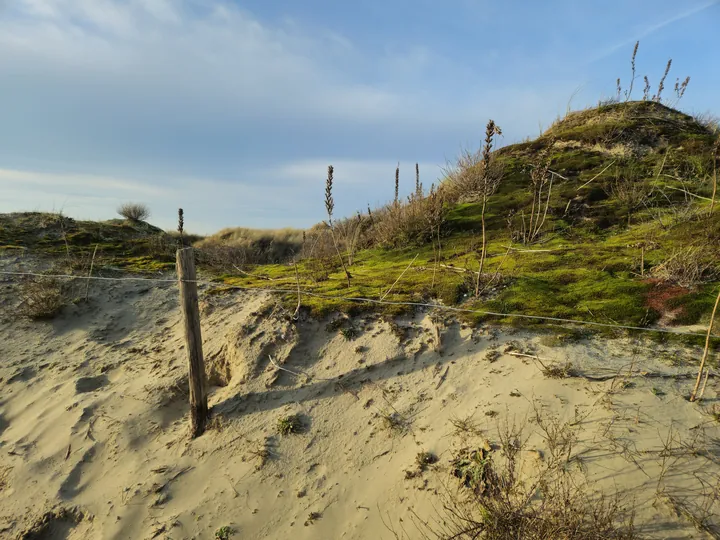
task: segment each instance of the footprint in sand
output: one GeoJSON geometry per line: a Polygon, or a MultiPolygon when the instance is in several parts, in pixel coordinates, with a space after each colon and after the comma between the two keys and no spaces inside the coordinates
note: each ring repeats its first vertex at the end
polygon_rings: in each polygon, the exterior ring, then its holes
{"type": "Polygon", "coordinates": [[[75,506],[70,508],[58,508],[51,511],[47,512],[34,521],[28,529],[20,533],[19,538],[26,540],[78,540],[84,538],[90,538],[92,517],[75,506]]]}

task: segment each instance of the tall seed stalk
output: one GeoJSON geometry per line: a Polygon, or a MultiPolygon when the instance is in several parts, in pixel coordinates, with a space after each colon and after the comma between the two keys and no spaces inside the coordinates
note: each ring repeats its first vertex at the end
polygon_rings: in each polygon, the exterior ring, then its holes
{"type": "Polygon", "coordinates": [[[394,205],[398,207],[399,201],[399,162],[396,168],[395,174],[394,195],[394,205]]]}
{"type": "Polygon", "coordinates": [[[626,95],[626,101],[629,101],[631,98],[635,77],[636,79],[636,66],[635,62],[637,53],[639,46],[639,41],[637,41],[634,47],[631,62],[632,75],[629,88],[626,95]]]}
{"type": "Polygon", "coordinates": [[[653,101],[660,103],[661,101],[661,95],[664,88],[664,82],[669,72],[672,63],[672,59],[669,59],[664,73],[659,83],[658,90],[657,94],[653,97],[653,101]]]}
{"type": "Polygon", "coordinates": [[[350,282],[351,276],[346,266],[343,258],[339,250],[334,232],[332,217],[334,206],[334,200],[332,195],[333,177],[334,169],[332,165],[329,165],[325,191],[325,205],[328,216],[328,224],[330,229],[332,240],[342,267],[347,279],[347,285],[349,289],[351,285],[350,282]]]}
{"type": "Polygon", "coordinates": [[[419,164],[417,162],[415,167],[416,173],[416,197],[418,198],[422,198],[423,194],[422,184],[420,182],[419,164]]]}
{"type": "Polygon", "coordinates": [[[484,266],[487,245],[485,215],[488,197],[495,186],[495,179],[491,177],[490,167],[491,163],[491,152],[493,144],[493,136],[502,134],[501,130],[491,118],[486,125],[485,142],[482,158],[482,173],[480,181],[480,186],[482,197],[481,219],[482,237],[481,255],[478,272],[476,280],[475,296],[478,296],[480,292],[480,281],[484,266]]]}
{"type": "Polygon", "coordinates": [[[717,187],[718,173],[717,168],[718,162],[720,158],[720,137],[719,135],[714,147],[713,166],[713,189],[709,214],[711,217],[713,212],[715,203],[715,199],[717,191],[717,187]]]}

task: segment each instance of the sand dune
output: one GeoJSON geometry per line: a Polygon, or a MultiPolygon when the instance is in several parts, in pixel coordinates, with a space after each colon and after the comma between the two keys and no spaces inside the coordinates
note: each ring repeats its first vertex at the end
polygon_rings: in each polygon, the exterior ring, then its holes
{"type": "MultiPolygon", "coordinates": [[[[702,538],[703,533],[677,509],[707,504],[707,527],[716,527],[720,508],[709,494],[720,475],[720,425],[707,412],[718,400],[716,380],[711,378],[702,403],[692,405],[685,398],[694,381],[676,376],[694,373],[698,351],[628,338],[557,342],[551,334],[487,327],[473,329],[447,320],[439,325],[426,312],[391,323],[371,314],[350,320],[355,336],[326,328],[327,321],[302,320],[295,325],[269,295],[240,293],[220,297],[201,294],[203,335],[213,412],[211,428],[197,440],[188,439],[186,367],[176,288],[172,284],[118,283],[93,284],[89,303],[69,307],[53,322],[29,322],[5,315],[0,331],[0,538],[212,538],[224,526],[231,538],[420,538],[443,519],[442,500],[467,497],[467,491],[450,473],[450,460],[463,449],[497,445],[500,431],[515,423],[528,439],[522,456],[529,475],[551,452],[535,419],[540,412],[574,433],[573,462],[595,489],[619,493],[624,503],[636,507],[635,524],[647,538],[702,538]],[[297,413],[301,432],[282,436],[276,429],[279,418],[297,413]],[[573,364],[564,378],[548,378],[533,355],[550,365],[573,364]],[[420,471],[415,457],[425,451],[439,459],[420,471]],[[469,418],[473,429],[461,430],[452,422],[469,418]]],[[[14,302],[12,282],[5,281],[0,292],[6,315],[14,302]]],[[[5,259],[3,267],[21,268],[23,260],[5,259]]]]}

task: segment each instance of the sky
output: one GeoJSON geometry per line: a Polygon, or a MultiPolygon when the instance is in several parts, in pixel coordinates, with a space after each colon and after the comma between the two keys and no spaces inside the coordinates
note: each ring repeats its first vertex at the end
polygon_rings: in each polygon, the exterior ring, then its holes
{"type": "Polygon", "coordinates": [[[328,164],[334,165],[336,217],[392,200],[395,168],[399,162],[401,193],[413,191],[416,161],[426,188],[442,176],[442,168],[464,148],[477,149],[490,117],[503,129],[502,146],[535,136],[569,108],[583,108],[614,94],[617,76],[627,88],[633,45],[640,40],[634,98],[641,98],[645,73],[655,88],[670,57],[674,60],[665,88],[670,98],[676,77],[692,79],[679,107],[690,114],[718,111],[720,0],[605,0],[601,1],[549,0],[542,2],[511,0],[364,0],[360,2],[276,0],[0,0],[0,211],[59,211],[76,218],[111,219],[120,203],[133,200],[149,205],[154,225],[174,229],[178,207],[185,208],[186,230],[206,235],[225,227],[307,227],[324,219],[324,181],[328,164]]]}

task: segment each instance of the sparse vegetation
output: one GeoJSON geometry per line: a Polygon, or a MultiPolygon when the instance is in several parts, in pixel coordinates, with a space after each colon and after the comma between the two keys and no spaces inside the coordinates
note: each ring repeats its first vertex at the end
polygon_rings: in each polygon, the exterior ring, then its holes
{"type": "Polygon", "coordinates": [[[400,414],[396,411],[381,411],[380,416],[384,427],[389,431],[395,433],[401,433],[405,431],[407,427],[407,420],[400,414]]]}
{"type": "Polygon", "coordinates": [[[477,423],[473,418],[472,414],[463,418],[454,416],[450,418],[450,424],[454,427],[454,436],[475,435],[480,434],[480,429],[477,423]]]}
{"type": "Polygon", "coordinates": [[[630,539],[638,537],[634,527],[632,511],[622,507],[618,498],[596,494],[581,478],[578,468],[566,466],[574,457],[572,451],[574,439],[566,433],[567,429],[550,420],[541,418],[541,425],[549,437],[548,444],[553,449],[548,459],[543,459],[534,464],[532,477],[521,474],[522,461],[520,457],[525,451],[520,432],[512,427],[499,428],[498,435],[500,442],[496,451],[488,442],[481,448],[463,448],[451,461],[451,472],[473,495],[469,501],[459,496],[447,495],[444,505],[444,510],[436,524],[423,523],[430,535],[441,539],[460,538],[486,538],[495,540],[560,538],[570,540],[630,539]]]}

